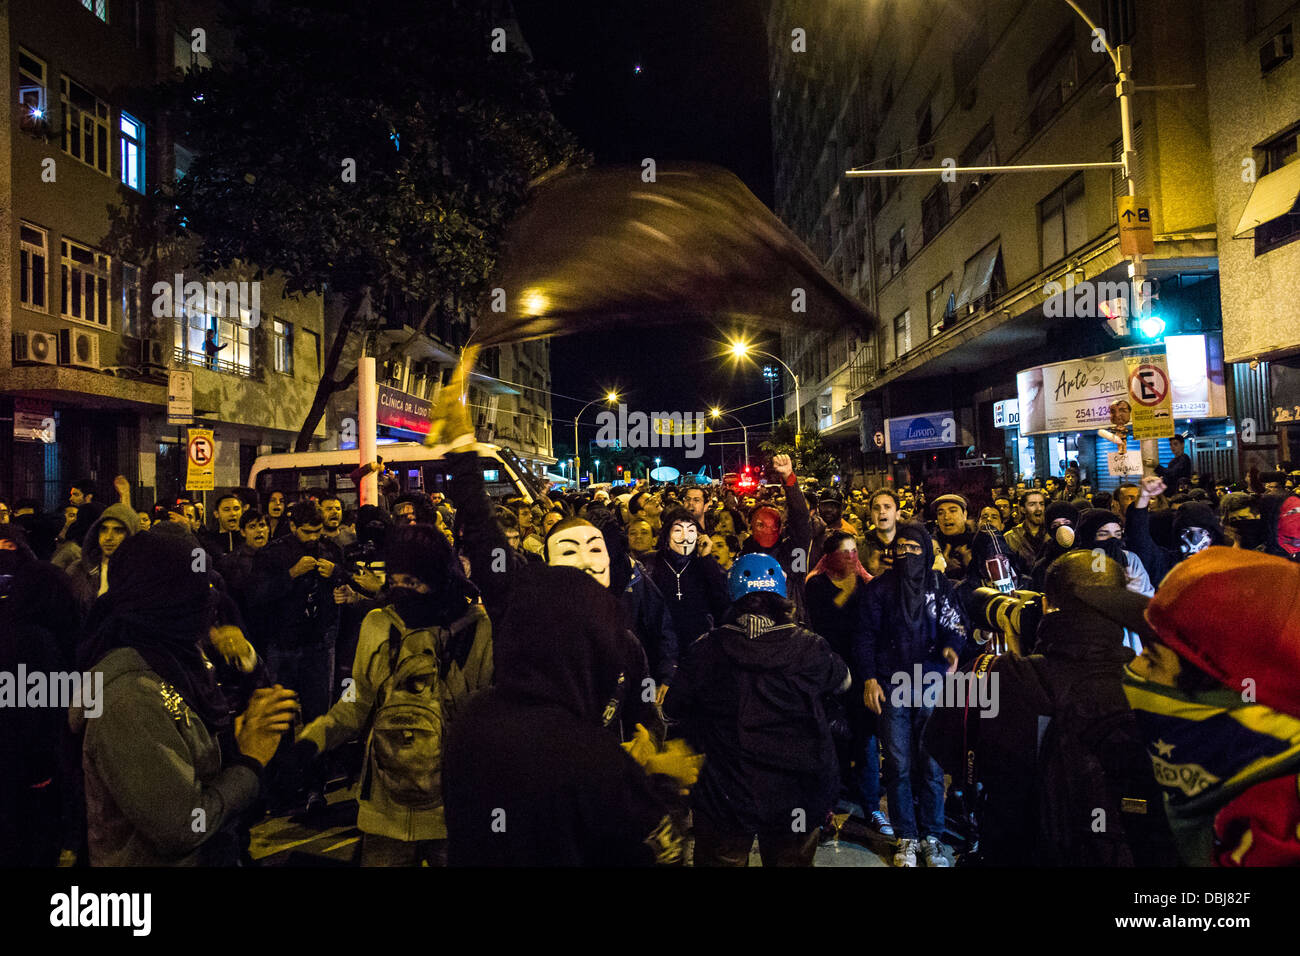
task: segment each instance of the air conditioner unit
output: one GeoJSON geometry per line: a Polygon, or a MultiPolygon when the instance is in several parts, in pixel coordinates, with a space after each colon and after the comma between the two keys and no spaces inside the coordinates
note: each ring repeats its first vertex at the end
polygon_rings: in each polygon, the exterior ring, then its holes
{"type": "Polygon", "coordinates": [[[17,331],[13,337],[13,362],[19,363],[58,365],[58,337],[52,333],[36,331],[17,331]]]}
{"type": "Polygon", "coordinates": [[[1293,39],[1292,28],[1289,23],[1283,30],[1273,36],[1260,47],[1259,54],[1261,74],[1267,73],[1282,63],[1293,58],[1293,39]]]}
{"type": "Polygon", "coordinates": [[[77,329],[61,329],[59,335],[59,353],[61,365],[89,369],[98,371],[100,367],[99,333],[77,329]]]}
{"type": "Polygon", "coordinates": [[[158,367],[165,368],[169,366],[169,359],[168,350],[163,342],[158,340],[141,340],[141,355],[140,364],[145,367],[158,367]]]}

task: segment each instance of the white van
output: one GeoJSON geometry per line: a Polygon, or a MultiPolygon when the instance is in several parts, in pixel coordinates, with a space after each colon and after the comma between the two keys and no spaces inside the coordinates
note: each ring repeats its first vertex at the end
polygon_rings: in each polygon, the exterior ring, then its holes
{"type": "MultiPolygon", "coordinates": [[[[358,489],[349,476],[359,466],[359,452],[353,449],[338,451],[296,452],[258,456],[250,471],[248,484],[264,503],[273,491],[282,491],[290,503],[306,495],[320,495],[328,491],[339,496],[345,508],[358,507],[358,489]]],[[[418,442],[402,442],[380,445],[376,450],[386,470],[394,474],[402,492],[446,492],[449,481],[445,446],[430,447],[418,442]]],[[[517,495],[530,502],[536,501],[542,490],[539,480],[528,472],[511,449],[483,443],[476,443],[455,450],[476,452],[484,464],[483,477],[487,493],[494,498],[517,495]]]]}

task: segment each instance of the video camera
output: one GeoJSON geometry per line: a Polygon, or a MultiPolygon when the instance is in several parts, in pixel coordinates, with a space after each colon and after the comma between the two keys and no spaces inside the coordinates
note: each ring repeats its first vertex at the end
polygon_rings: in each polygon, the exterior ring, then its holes
{"type": "Polygon", "coordinates": [[[1004,592],[992,587],[981,587],[974,590],[975,599],[972,614],[977,627],[981,627],[999,634],[1010,649],[1028,653],[1035,642],[1038,626],[1042,619],[1044,597],[1041,593],[1025,590],[1016,590],[1004,592]]]}

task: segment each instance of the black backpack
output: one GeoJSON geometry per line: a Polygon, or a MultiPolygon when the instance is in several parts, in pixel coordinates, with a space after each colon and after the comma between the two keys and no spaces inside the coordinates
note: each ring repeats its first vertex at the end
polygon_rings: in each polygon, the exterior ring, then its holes
{"type": "Polygon", "coordinates": [[[1036,778],[1038,817],[1035,857],[1037,865],[1113,867],[1171,865],[1175,859],[1161,796],[1135,720],[1113,670],[1099,670],[1064,685],[1052,681],[1041,657],[1030,657],[1044,684],[1054,695],[1052,716],[1041,718],[1036,778]]]}

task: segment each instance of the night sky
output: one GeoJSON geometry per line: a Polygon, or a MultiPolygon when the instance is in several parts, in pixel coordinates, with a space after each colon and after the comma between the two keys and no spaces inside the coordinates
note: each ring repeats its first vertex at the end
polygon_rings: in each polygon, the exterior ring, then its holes
{"type": "MultiPolygon", "coordinates": [[[[772,203],[772,147],[762,0],[514,0],[520,24],[538,66],[571,77],[568,92],[554,101],[556,115],[600,164],[638,164],[652,156],[661,170],[676,161],[707,161],[731,169],[769,208],[772,203]]],[[[715,402],[727,409],[758,403],[737,413],[750,426],[769,423],[768,388],[755,364],[737,375],[735,361],[721,356],[727,330],[699,324],[553,338],[551,342],[555,454],[570,452],[573,415],[580,406],[559,396],[581,397],[583,403],[616,386],[632,410],[704,411],[715,402]]],[[[585,414],[581,442],[594,438],[595,407],[585,414]]],[[[680,465],[668,450],[664,463],[680,465]]]]}

